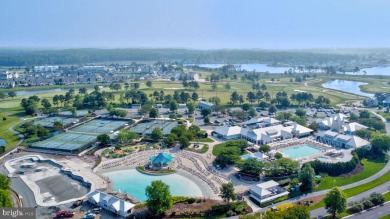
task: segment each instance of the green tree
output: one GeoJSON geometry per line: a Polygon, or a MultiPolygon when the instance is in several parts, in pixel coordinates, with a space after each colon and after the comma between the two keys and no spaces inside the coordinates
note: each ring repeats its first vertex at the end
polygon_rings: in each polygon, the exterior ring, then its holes
{"type": "Polygon", "coordinates": [[[189,140],[187,137],[183,136],[179,138],[179,141],[181,145],[181,148],[186,148],[190,145],[189,140]]]}
{"type": "Polygon", "coordinates": [[[53,128],[58,131],[62,130],[63,128],[64,130],[64,127],[62,123],[63,122],[57,121],[56,120],[53,124],[53,128]]]}
{"type": "Polygon", "coordinates": [[[304,192],[309,192],[313,191],[315,184],[315,172],[314,170],[309,163],[305,163],[307,164],[304,164],[302,169],[299,175],[300,181],[302,182],[301,186],[301,190],[304,192]]]}
{"type": "Polygon", "coordinates": [[[37,136],[41,138],[44,137],[48,136],[49,135],[49,131],[45,128],[41,126],[38,126],[37,131],[37,136]]]}
{"type": "Polygon", "coordinates": [[[270,113],[276,113],[277,111],[277,107],[276,109],[275,105],[271,105],[271,106],[268,111],[270,113]]]}
{"type": "Polygon", "coordinates": [[[170,111],[172,111],[172,112],[178,109],[178,103],[176,101],[172,100],[170,103],[170,111]]]}
{"type": "Polygon", "coordinates": [[[194,104],[190,102],[191,103],[187,103],[186,105],[188,110],[188,114],[193,114],[195,110],[195,105],[194,104]]]}
{"type": "Polygon", "coordinates": [[[296,108],[295,114],[300,117],[304,117],[306,115],[306,111],[302,108],[298,108],[297,110],[296,108]]]}
{"type": "Polygon", "coordinates": [[[382,155],[389,151],[390,149],[390,136],[384,135],[386,134],[375,133],[371,139],[371,150],[373,154],[378,155],[382,155]]]}
{"type": "Polygon", "coordinates": [[[158,141],[158,140],[163,138],[163,136],[162,129],[158,127],[155,127],[152,132],[151,135],[151,139],[155,140],[153,141],[158,141]]]}
{"type": "Polygon", "coordinates": [[[149,117],[152,118],[158,118],[159,116],[159,110],[155,108],[152,108],[149,113],[149,117]]]}
{"type": "Polygon", "coordinates": [[[211,110],[209,109],[202,109],[201,111],[201,115],[204,117],[206,117],[211,114],[211,110]]]}
{"type": "Polygon", "coordinates": [[[4,99],[3,100],[7,97],[6,93],[2,92],[0,92],[0,99],[4,99]]]}
{"type": "Polygon", "coordinates": [[[146,205],[150,213],[154,215],[160,215],[171,208],[173,204],[173,200],[171,195],[169,186],[164,183],[160,180],[156,180],[158,181],[152,181],[150,186],[146,186],[145,193],[147,197],[146,204],[146,205]]]}
{"type": "Polygon", "coordinates": [[[13,203],[11,198],[11,194],[9,190],[6,190],[0,189],[0,207],[13,207],[13,203]]]}
{"type": "Polygon", "coordinates": [[[268,153],[271,149],[272,148],[268,145],[261,145],[259,149],[259,152],[264,153],[268,153]]]}
{"type": "Polygon", "coordinates": [[[8,96],[12,98],[12,99],[17,96],[16,92],[12,91],[10,91],[9,93],[8,91],[8,96]]]}
{"type": "Polygon", "coordinates": [[[236,194],[234,192],[234,185],[231,183],[223,183],[220,189],[220,196],[224,201],[229,203],[231,199],[232,200],[235,200],[236,196],[236,194]]]}
{"type": "Polygon", "coordinates": [[[225,89],[228,90],[232,89],[231,88],[231,85],[228,83],[225,84],[225,89]]]}
{"type": "Polygon", "coordinates": [[[33,99],[27,99],[23,98],[21,102],[21,105],[23,109],[24,109],[26,114],[30,115],[34,115],[37,112],[38,108],[38,102],[37,102],[33,99]]]}
{"type": "Polygon", "coordinates": [[[208,117],[204,117],[204,120],[203,120],[205,124],[210,124],[210,118],[208,117]]]}
{"type": "Polygon", "coordinates": [[[101,145],[105,146],[106,145],[110,142],[110,136],[107,134],[101,134],[97,136],[97,140],[99,141],[101,145]]]}
{"type": "Polygon", "coordinates": [[[213,88],[211,89],[215,91],[217,88],[217,83],[213,82],[211,86],[213,88]]]}
{"type": "Polygon", "coordinates": [[[164,143],[168,146],[170,146],[174,144],[175,142],[176,141],[174,136],[170,134],[171,135],[169,135],[164,139],[164,143]]]}
{"type": "Polygon", "coordinates": [[[241,110],[247,111],[252,108],[250,104],[244,103],[246,104],[243,104],[241,108],[243,109],[241,110]]]}
{"type": "Polygon", "coordinates": [[[146,86],[150,88],[151,86],[152,88],[152,81],[148,80],[146,83],[146,86]]]}
{"type": "Polygon", "coordinates": [[[47,110],[49,110],[50,109],[52,105],[51,104],[47,99],[43,99],[41,102],[41,105],[47,110]]]}
{"type": "Polygon", "coordinates": [[[362,118],[370,118],[370,114],[368,110],[362,110],[361,112],[360,110],[359,117],[362,118]]]}
{"type": "Polygon", "coordinates": [[[10,190],[11,188],[11,179],[6,176],[7,175],[1,174],[0,175],[0,189],[6,190],[10,190]]]}
{"type": "Polygon", "coordinates": [[[249,158],[247,159],[238,165],[242,172],[256,176],[258,176],[262,173],[264,166],[263,162],[257,161],[257,159],[255,158],[249,158]]]}
{"type": "Polygon", "coordinates": [[[338,187],[333,187],[327,194],[324,200],[325,204],[325,209],[327,209],[327,212],[331,214],[334,219],[336,217],[336,213],[341,213],[346,210],[347,206],[347,198],[344,192],[338,187]]]}
{"type": "Polygon", "coordinates": [[[283,154],[279,153],[281,152],[276,152],[274,156],[276,159],[280,159],[283,158],[283,154]]]}

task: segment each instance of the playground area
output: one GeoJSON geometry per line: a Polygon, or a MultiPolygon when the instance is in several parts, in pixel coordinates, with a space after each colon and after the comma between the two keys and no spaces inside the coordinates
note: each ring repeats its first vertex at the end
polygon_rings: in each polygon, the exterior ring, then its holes
{"type": "Polygon", "coordinates": [[[153,120],[153,121],[146,122],[144,123],[140,123],[133,127],[129,129],[129,131],[134,132],[140,135],[145,136],[151,135],[152,132],[154,128],[158,127],[158,128],[162,129],[163,135],[166,136],[169,134],[174,127],[178,126],[178,122],[168,121],[153,120]]]}
{"type": "Polygon", "coordinates": [[[106,120],[96,119],[76,127],[71,130],[73,132],[78,132],[94,134],[103,134],[103,133],[107,134],[111,132],[113,132],[125,126],[127,123],[126,121],[106,120]]]}
{"type": "Polygon", "coordinates": [[[80,121],[76,118],[58,117],[46,117],[48,118],[44,118],[37,120],[35,120],[34,123],[36,125],[40,125],[44,127],[51,128],[53,127],[55,122],[59,122],[63,124],[64,127],[67,127],[80,121]]]}
{"type": "Polygon", "coordinates": [[[37,142],[31,144],[30,147],[48,150],[55,150],[67,152],[74,152],[79,151],[87,147],[93,142],[96,140],[97,135],[89,134],[66,133],[62,133],[58,135],[57,135],[45,140],[37,142]]]}

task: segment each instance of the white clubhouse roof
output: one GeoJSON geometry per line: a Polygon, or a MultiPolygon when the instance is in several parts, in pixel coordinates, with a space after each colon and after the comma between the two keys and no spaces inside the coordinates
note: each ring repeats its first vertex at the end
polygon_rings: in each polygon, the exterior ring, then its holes
{"type": "Polygon", "coordinates": [[[248,125],[252,124],[263,123],[271,124],[280,123],[280,121],[276,119],[268,117],[260,117],[258,118],[252,118],[249,120],[243,123],[244,124],[248,125]]]}
{"type": "Polygon", "coordinates": [[[231,127],[224,125],[222,126],[220,126],[216,129],[215,130],[216,133],[224,136],[229,136],[241,134],[241,130],[242,128],[238,126],[229,126],[231,127]]]}
{"type": "Polygon", "coordinates": [[[276,186],[280,186],[278,185],[280,184],[272,180],[258,184],[250,186],[250,190],[256,193],[262,197],[263,196],[265,196],[271,194],[271,190],[270,192],[269,189],[276,186]]]}
{"type": "Polygon", "coordinates": [[[319,133],[319,136],[325,136],[332,139],[336,141],[338,141],[351,146],[355,148],[358,148],[364,146],[370,145],[370,142],[357,136],[352,135],[348,135],[342,134],[332,131],[329,130],[322,133],[319,133]]]}

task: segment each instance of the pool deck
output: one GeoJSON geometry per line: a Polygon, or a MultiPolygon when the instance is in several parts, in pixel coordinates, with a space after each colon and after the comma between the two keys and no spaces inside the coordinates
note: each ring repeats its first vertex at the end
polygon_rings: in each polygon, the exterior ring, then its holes
{"type": "MultiPolygon", "coordinates": [[[[4,163],[4,165],[12,178],[13,174],[16,170],[11,165],[12,163],[23,160],[29,160],[34,159],[39,162],[46,161],[50,161],[53,166],[59,168],[67,173],[72,175],[72,177],[79,178],[80,180],[90,184],[89,192],[79,197],[74,198],[66,200],[63,200],[64,197],[59,198],[63,201],[55,201],[55,198],[47,202],[47,192],[44,187],[42,191],[40,187],[37,183],[30,180],[25,176],[21,175],[20,177],[34,194],[35,202],[40,206],[50,206],[63,204],[72,202],[76,200],[84,198],[88,193],[97,189],[104,190],[108,188],[108,184],[105,179],[96,174],[92,172],[91,163],[86,162],[75,157],[63,157],[63,159],[54,160],[54,159],[43,157],[41,155],[33,154],[30,154],[8,160],[4,163]]],[[[59,184],[60,186],[62,182],[57,182],[59,184]]],[[[56,184],[50,183],[54,186],[56,184]]],[[[62,188],[61,186],[56,188],[62,188]]]]}
{"type": "MultiPolygon", "coordinates": [[[[100,175],[109,172],[133,168],[137,166],[144,165],[148,162],[150,157],[160,152],[166,152],[170,153],[175,157],[173,165],[178,174],[189,179],[198,185],[201,190],[204,197],[209,197],[215,199],[220,199],[219,194],[219,189],[222,183],[225,183],[230,181],[226,176],[212,168],[210,162],[206,159],[206,155],[202,155],[187,151],[178,150],[174,148],[168,151],[152,150],[138,152],[128,156],[121,158],[106,160],[102,161],[101,164],[93,170],[100,175]]],[[[109,188],[112,188],[111,183],[109,188]]]]}

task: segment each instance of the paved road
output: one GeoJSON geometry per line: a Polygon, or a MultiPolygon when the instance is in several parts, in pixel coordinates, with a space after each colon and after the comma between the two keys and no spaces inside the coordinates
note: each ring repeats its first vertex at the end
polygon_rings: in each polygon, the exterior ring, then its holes
{"type": "Polygon", "coordinates": [[[390,201],[383,206],[378,206],[373,209],[372,210],[363,212],[359,214],[356,214],[345,218],[358,219],[375,219],[380,218],[387,215],[390,215],[390,201]]]}

